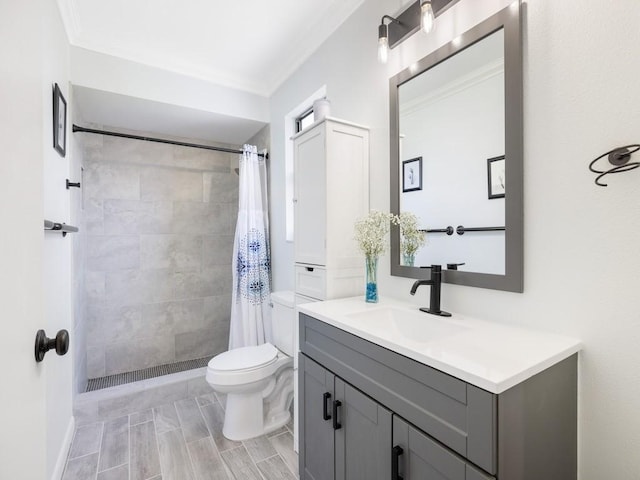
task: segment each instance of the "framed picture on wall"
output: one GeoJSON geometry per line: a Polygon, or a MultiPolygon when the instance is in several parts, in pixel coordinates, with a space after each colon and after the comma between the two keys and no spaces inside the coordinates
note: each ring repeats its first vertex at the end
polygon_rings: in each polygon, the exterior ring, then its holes
{"type": "Polygon", "coordinates": [[[505,155],[496,157],[487,159],[488,177],[488,199],[505,198],[505,155]]]}
{"type": "Polygon", "coordinates": [[[67,103],[57,83],[54,85],[53,96],[53,148],[63,157],[65,157],[66,151],[66,129],[67,103]]]}
{"type": "Polygon", "coordinates": [[[408,192],[422,190],[422,157],[419,157],[407,160],[402,162],[402,170],[403,192],[408,192]]]}

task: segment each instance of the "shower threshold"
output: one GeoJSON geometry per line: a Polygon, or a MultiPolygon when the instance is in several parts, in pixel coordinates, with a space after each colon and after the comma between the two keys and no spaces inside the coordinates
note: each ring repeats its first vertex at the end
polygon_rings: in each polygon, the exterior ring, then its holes
{"type": "Polygon", "coordinates": [[[96,378],[88,379],[87,386],[85,392],[89,392],[152,378],[199,368],[206,367],[211,357],[206,357],[197,359],[182,361],[133,371],[96,378]]]}

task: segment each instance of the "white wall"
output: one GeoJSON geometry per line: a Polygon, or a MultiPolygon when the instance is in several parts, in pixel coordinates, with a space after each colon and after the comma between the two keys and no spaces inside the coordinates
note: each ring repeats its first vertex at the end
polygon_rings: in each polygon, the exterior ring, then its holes
{"type": "MultiPolygon", "coordinates": [[[[524,81],[525,291],[519,294],[448,285],[443,285],[443,306],[449,310],[507,323],[520,324],[579,337],[586,345],[580,359],[579,464],[581,480],[636,479],[640,466],[640,419],[636,406],[640,391],[638,368],[640,364],[640,296],[638,235],[640,231],[639,199],[640,170],[610,177],[608,188],[596,187],[587,166],[590,160],[616,146],[637,142],[640,117],[640,67],[638,59],[640,3],[635,0],[611,1],[605,9],[597,0],[531,0],[524,8],[524,81]]],[[[392,52],[387,67],[376,63],[376,29],[382,15],[397,13],[399,2],[392,0],[368,0],[271,98],[272,158],[271,183],[274,290],[293,288],[293,246],[284,242],[284,163],[283,116],[311,92],[326,83],[333,115],[371,126],[371,208],[385,210],[389,208],[388,78],[447,41],[508,4],[508,0],[463,0],[441,17],[432,37],[416,34],[392,52]]],[[[380,263],[380,293],[415,303],[427,302],[425,295],[409,296],[410,280],[389,276],[388,261],[380,263]]]]}
{"type": "MultiPolygon", "coordinates": [[[[86,251],[87,240],[84,210],[84,191],[86,187],[83,175],[85,146],[88,142],[86,136],[71,134],[69,138],[69,178],[71,182],[81,182],[81,189],[73,188],[69,190],[70,210],[69,220],[71,224],[79,227],[79,231],[71,236],[71,306],[73,318],[73,341],[70,347],[73,357],[73,396],[75,401],[76,395],[85,391],[87,382],[87,355],[86,344],[88,329],[86,319],[87,315],[85,287],[86,280],[85,275],[86,251]]],[[[70,85],[70,124],[86,125],[79,112],[75,89],[70,85]]],[[[96,137],[90,135],[90,140],[96,137]]]]}
{"type": "Polygon", "coordinates": [[[71,50],[72,65],[71,76],[73,84],[114,93],[210,112],[268,123],[268,98],[259,95],[221,86],[202,80],[101,53],[73,46],[71,50]]]}
{"type": "MultiPolygon", "coordinates": [[[[43,362],[46,375],[47,478],[51,478],[55,471],[63,466],[66,456],[65,444],[72,432],[72,397],[73,349],[76,339],[74,334],[71,295],[71,260],[72,234],[64,236],[49,231],[44,237],[43,255],[44,317],[42,326],[49,337],[53,337],[61,328],[70,332],[70,350],[65,356],[58,356],[54,351],[50,351],[43,362]]],[[[66,190],[64,180],[80,181],[70,176],[70,165],[72,153],[71,115],[72,103],[69,85],[69,45],[56,2],[46,2],[42,16],[44,40],[44,55],[42,83],[43,114],[42,118],[43,138],[43,178],[42,183],[44,194],[43,202],[44,218],[57,222],[70,223],[70,198],[78,194],[78,189],[66,190]],[[54,83],[58,84],[67,102],[67,151],[64,159],[53,148],[52,118],[53,114],[52,87],[54,83]]]]}

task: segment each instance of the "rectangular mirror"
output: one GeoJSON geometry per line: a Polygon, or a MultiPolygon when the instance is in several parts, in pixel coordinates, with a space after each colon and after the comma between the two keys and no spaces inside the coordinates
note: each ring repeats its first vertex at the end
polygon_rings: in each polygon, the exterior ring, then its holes
{"type": "Polygon", "coordinates": [[[414,257],[403,255],[400,231],[394,226],[391,235],[391,275],[425,279],[430,273],[420,268],[435,264],[443,265],[443,282],[519,292],[523,289],[522,68],[519,2],[515,2],[390,80],[391,184],[391,213],[410,212],[418,216],[418,227],[427,231],[427,244],[418,250],[414,257]]]}

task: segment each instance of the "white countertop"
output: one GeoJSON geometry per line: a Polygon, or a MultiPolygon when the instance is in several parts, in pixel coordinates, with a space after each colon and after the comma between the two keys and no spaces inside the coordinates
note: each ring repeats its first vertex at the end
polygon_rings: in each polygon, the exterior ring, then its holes
{"type": "Polygon", "coordinates": [[[361,296],[344,299],[298,305],[298,310],[317,319],[460,379],[492,393],[501,393],[581,350],[581,341],[574,338],[482,320],[454,313],[452,317],[440,317],[420,312],[417,307],[391,299],[382,299],[376,304],[367,304],[361,296]]]}

